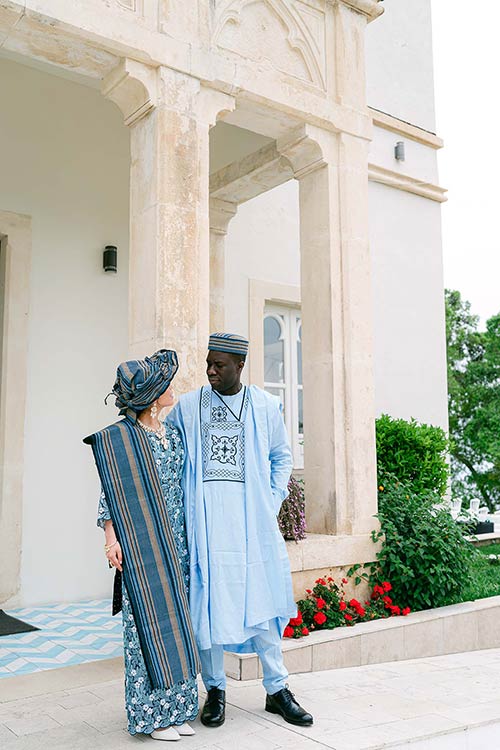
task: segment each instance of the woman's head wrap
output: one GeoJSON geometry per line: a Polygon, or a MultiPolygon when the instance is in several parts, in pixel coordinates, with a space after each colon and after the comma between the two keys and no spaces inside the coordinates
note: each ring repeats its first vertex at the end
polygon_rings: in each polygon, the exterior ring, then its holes
{"type": "Polygon", "coordinates": [[[115,404],[120,410],[120,415],[125,415],[135,421],[137,414],[152,404],[168,388],[178,369],[178,361],[176,351],[163,349],[142,360],[132,360],[121,363],[117,369],[117,377],[112,392],[116,397],[115,404]]]}

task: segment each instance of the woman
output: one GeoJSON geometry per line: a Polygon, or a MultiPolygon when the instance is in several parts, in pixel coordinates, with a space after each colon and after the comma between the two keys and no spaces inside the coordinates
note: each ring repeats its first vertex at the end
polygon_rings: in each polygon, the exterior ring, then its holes
{"type": "Polygon", "coordinates": [[[158,420],[162,409],[173,404],[173,392],[170,385],[178,367],[176,352],[169,350],[161,350],[143,360],[123,362],[118,368],[116,381],[112,391],[124,419],[84,439],[92,447],[102,486],[97,522],[105,531],[105,553],[110,565],[123,573],[122,598],[125,662],[125,698],[130,734],[145,733],[158,740],[176,740],[195,733],[187,722],[194,720],[198,712],[196,677],[199,666],[188,606],[189,566],[180,479],[185,454],[177,428],[158,420]]]}

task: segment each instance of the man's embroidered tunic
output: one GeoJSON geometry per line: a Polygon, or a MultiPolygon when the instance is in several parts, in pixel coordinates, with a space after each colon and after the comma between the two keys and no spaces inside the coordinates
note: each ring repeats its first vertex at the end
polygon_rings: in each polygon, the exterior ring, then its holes
{"type": "Polygon", "coordinates": [[[292,589],[290,569],[286,546],[277,524],[277,514],[288,492],[287,487],[292,468],[291,452],[278,399],[255,386],[244,387],[234,396],[219,396],[210,385],[181,397],[168,418],[180,431],[187,450],[183,479],[186,522],[190,555],[190,604],[194,630],[200,651],[208,649],[214,644],[223,645],[226,650],[253,652],[252,637],[269,628],[272,620],[277,619],[280,633],[296,610],[292,589]]]}

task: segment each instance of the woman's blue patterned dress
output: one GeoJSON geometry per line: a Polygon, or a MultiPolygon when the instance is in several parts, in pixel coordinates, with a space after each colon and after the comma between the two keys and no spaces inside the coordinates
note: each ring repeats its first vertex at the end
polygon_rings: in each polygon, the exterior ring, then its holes
{"type": "MultiPolygon", "coordinates": [[[[178,683],[168,689],[152,689],[141,650],[133,615],[125,586],[123,586],[123,597],[122,606],[125,668],[125,701],[130,734],[142,733],[149,734],[155,729],[181,724],[196,718],[198,711],[198,692],[195,678],[178,683]]],[[[184,451],[179,433],[176,428],[166,423],[166,432],[170,448],[166,451],[154,434],[147,433],[158,470],[162,488],[187,590],[189,586],[189,559],[184,521],[183,496],[180,481],[184,457],[184,451]]],[[[97,524],[102,528],[110,516],[105,496],[102,492],[99,503],[97,524]]]]}

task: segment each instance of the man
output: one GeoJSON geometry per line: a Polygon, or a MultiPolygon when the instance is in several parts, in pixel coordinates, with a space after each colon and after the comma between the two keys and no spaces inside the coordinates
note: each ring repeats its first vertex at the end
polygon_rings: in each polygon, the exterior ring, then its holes
{"type": "Polygon", "coordinates": [[[200,719],[205,726],[215,727],[224,724],[226,679],[223,662],[223,651],[257,652],[262,664],[267,711],[281,715],[287,722],[302,726],[312,725],[314,719],[296,701],[286,685],[288,674],[283,663],[280,638],[289,618],[296,615],[288,556],[277,522],[277,514],[288,492],[287,487],[292,468],[291,452],[278,399],[255,386],[242,386],[241,379],[248,349],[248,340],[233,334],[214,333],[210,336],[207,360],[208,386],[182,396],[168,417],[182,433],[187,450],[184,474],[184,500],[190,560],[190,605],[194,630],[201,658],[203,680],[208,694],[200,719]]]}

